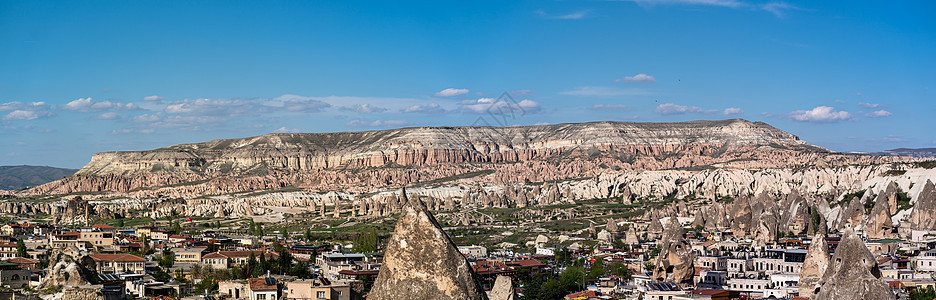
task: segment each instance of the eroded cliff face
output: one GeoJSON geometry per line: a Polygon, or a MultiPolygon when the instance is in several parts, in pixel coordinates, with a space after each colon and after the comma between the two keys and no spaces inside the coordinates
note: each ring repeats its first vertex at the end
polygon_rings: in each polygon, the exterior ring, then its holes
{"type": "MultiPolygon", "coordinates": [[[[709,162],[726,161],[744,156],[736,150],[755,151],[764,146],[773,150],[785,149],[823,151],[800,140],[795,136],[762,123],[741,120],[670,123],[639,123],[607,122],[507,127],[425,127],[363,132],[275,134],[239,139],[217,140],[203,143],[178,145],[149,151],[115,152],[98,153],[78,174],[92,175],[119,174],[123,175],[159,171],[214,173],[244,172],[259,168],[298,170],[311,170],[329,168],[359,168],[395,165],[423,166],[447,163],[496,163],[525,161],[555,157],[581,151],[585,154],[601,151],[624,156],[639,155],[653,157],[676,154],[694,154],[665,162],[672,167],[684,167],[709,162]]],[[[651,161],[636,161],[636,165],[655,164],[651,161]]]]}

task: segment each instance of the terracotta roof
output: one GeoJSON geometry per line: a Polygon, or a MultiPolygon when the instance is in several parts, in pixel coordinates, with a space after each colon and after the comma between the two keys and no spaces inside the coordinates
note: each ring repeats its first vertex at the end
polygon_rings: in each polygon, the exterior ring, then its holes
{"type": "Polygon", "coordinates": [[[35,264],[39,262],[39,260],[27,258],[19,257],[16,257],[5,260],[5,262],[20,264],[35,264]]]}
{"type": "Polygon", "coordinates": [[[16,247],[16,243],[0,243],[0,248],[14,248],[16,247]]]}
{"type": "Polygon", "coordinates": [[[701,295],[706,295],[711,296],[720,294],[724,293],[728,293],[728,291],[724,290],[710,289],[706,289],[708,290],[696,290],[692,291],[692,294],[701,295]]]}
{"type": "Polygon", "coordinates": [[[262,277],[264,278],[250,278],[249,281],[250,289],[255,291],[260,290],[277,290],[277,286],[274,279],[270,278],[262,277]],[[271,282],[273,284],[267,284],[271,282]]]}
{"type": "Polygon", "coordinates": [[[98,261],[106,261],[127,262],[145,262],[145,259],[139,256],[134,255],[130,254],[92,254],[88,256],[90,256],[93,260],[98,261]]]}
{"type": "Polygon", "coordinates": [[[96,225],[92,225],[91,228],[104,229],[116,229],[116,227],[105,224],[94,224],[96,225]]]}
{"type": "Polygon", "coordinates": [[[509,264],[521,267],[528,267],[543,266],[547,265],[536,259],[527,259],[525,260],[519,260],[510,262],[509,264]]]}
{"type": "Polygon", "coordinates": [[[711,268],[705,267],[694,267],[694,275],[698,276],[702,273],[700,272],[706,270],[711,270],[711,268]]]}

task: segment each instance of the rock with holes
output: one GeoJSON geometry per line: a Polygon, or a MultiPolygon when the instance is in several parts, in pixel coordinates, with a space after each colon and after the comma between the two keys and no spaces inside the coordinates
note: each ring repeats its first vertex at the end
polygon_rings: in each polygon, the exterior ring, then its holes
{"type": "Polygon", "coordinates": [[[884,282],[876,260],[863,242],[853,230],[846,229],[843,237],[838,245],[829,265],[820,281],[818,291],[815,291],[815,300],[851,300],[855,299],[870,300],[891,300],[895,298],[889,285],[884,282]]]}
{"type": "Polygon", "coordinates": [[[444,232],[439,224],[423,203],[417,199],[407,200],[404,188],[401,193],[403,205],[402,212],[387,246],[381,268],[368,299],[488,299],[468,262],[448,236],[444,232]]]}
{"type": "Polygon", "coordinates": [[[518,298],[511,278],[506,276],[498,276],[496,279],[493,287],[489,293],[489,299],[494,300],[517,300],[518,298]]]}
{"type": "Polygon", "coordinates": [[[932,230],[936,229],[936,187],[932,181],[927,180],[922,190],[916,197],[914,207],[910,217],[910,224],[912,228],[920,230],[932,230]]]}
{"type": "Polygon", "coordinates": [[[654,263],[653,280],[659,282],[674,282],[685,287],[693,285],[692,279],[694,274],[694,256],[691,250],[691,246],[685,237],[685,231],[675,216],[669,221],[663,235],[661,250],[654,263]]]}
{"type": "Polygon", "coordinates": [[[800,297],[813,298],[815,290],[819,287],[820,281],[826,270],[829,264],[830,259],[828,245],[825,239],[824,234],[820,233],[815,235],[811,242],[804,262],[801,270],[798,287],[799,287],[800,297]]]}

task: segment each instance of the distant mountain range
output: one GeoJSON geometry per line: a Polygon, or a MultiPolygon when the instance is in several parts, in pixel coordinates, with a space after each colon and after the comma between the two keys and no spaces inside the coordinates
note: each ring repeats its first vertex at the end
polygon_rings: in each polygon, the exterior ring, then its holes
{"type": "Polygon", "coordinates": [[[0,190],[12,190],[21,189],[27,187],[40,185],[72,175],[78,170],[74,169],[69,169],[44,166],[34,166],[22,165],[20,166],[0,166],[0,190]]]}
{"type": "Polygon", "coordinates": [[[873,154],[878,155],[900,156],[923,157],[936,157],[936,148],[896,148],[898,149],[887,150],[873,154]]]}

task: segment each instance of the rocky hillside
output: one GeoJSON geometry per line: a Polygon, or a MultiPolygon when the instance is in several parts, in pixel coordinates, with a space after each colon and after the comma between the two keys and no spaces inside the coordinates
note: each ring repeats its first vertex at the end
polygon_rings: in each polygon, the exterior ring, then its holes
{"type": "Polygon", "coordinates": [[[14,190],[43,184],[69,176],[75,173],[78,170],[72,169],[59,168],[44,166],[34,166],[23,165],[19,166],[0,166],[0,189],[14,190]]]}
{"type": "Polygon", "coordinates": [[[587,178],[602,174],[636,173],[653,170],[696,171],[715,169],[796,169],[870,165],[909,160],[905,157],[841,155],[807,143],[795,136],[763,123],[736,119],[720,121],[700,121],[673,123],[645,123],[605,122],[509,127],[426,127],[360,132],[302,134],[279,134],[178,145],[146,151],[100,153],[73,176],[21,192],[4,192],[16,196],[118,192],[140,198],[159,197],[192,197],[289,188],[357,193],[365,193],[389,186],[434,184],[458,181],[505,185],[587,178]]]}
{"type": "MultiPolygon", "coordinates": [[[[676,123],[640,123],[606,122],[507,127],[422,127],[360,132],[275,134],[247,138],[218,140],[202,143],[178,145],[147,151],[111,152],[95,154],[90,163],[78,171],[79,175],[132,174],[161,171],[210,173],[233,173],[262,169],[309,170],[331,168],[362,168],[392,165],[423,166],[447,163],[496,163],[558,158],[577,151],[583,154],[599,151],[609,152],[626,159],[641,155],[661,158],[681,154],[691,154],[711,159],[702,159],[701,163],[717,161],[719,157],[736,157],[738,152],[760,148],[826,151],[801,141],[798,137],[762,123],[736,119],[721,121],[700,121],[676,123]]],[[[690,161],[675,163],[675,167],[696,165],[690,161]]]]}

